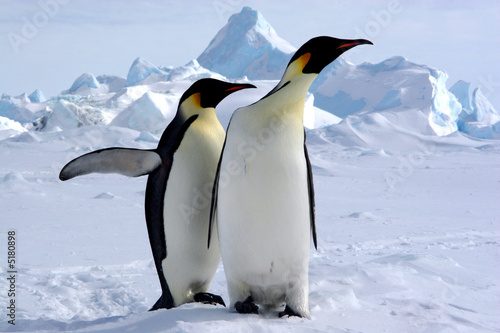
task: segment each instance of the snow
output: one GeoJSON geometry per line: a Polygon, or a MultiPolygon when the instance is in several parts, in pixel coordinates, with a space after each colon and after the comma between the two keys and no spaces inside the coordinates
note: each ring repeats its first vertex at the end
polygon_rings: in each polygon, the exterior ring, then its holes
{"type": "Polygon", "coordinates": [[[2,140],[9,137],[14,136],[20,133],[28,131],[20,124],[20,123],[5,117],[0,116],[0,140],[2,140]]]}
{"type": "MultiPolygon", "coordinates": [[[[63,183],[56,178],[62,166],[71,159],[91,150],[112,146],[154,148],[157,142],[137,140],[142,133],[129,129],[99,125],[58,132],[38,132],[39,141],[28,143],[9,139],[1,141],[0,200],[2,207],[2,235],[14,228],[18,236],[19,269],[16,328],[0,322],[0,330],[113,332],[134,331],[152,332],[217,330],[313,331],[411,332],[430,331],[495,331],[500,329],[499,313],[500,291],[497,283],[500,240],[496,202],[499,178],[498,159],[500,152],[498,141],[434,136],[435,143],[411,136],[408,150],[399,150],[388,145],[381,148],[337,144],[322,128],[308,132],[308,146],[314,171],[317,205],[318,251],[312,251],[310,266],[310,295],[311,319],[278,319],[275,313],[245,316],[230,312],[225,308],[189,303],[176,309],[146,312],[161,292],[150,252],[143,212],[145,178],[128,178],[116,175],[89,175],[63,183]]],[[[228,299],[222,264],[212,283],[211,291],[228,299]]],[[[1,264],[2,274],[6,272],[5,264],[1,264]]]]}
{"type": "MultiPolygon", "coordinates": [[[[2,277],[0,299],[3,310],[0,331],[155,332],[243,331],[292,332],[489,332],[500,331],[500,289],[498,285],[500,245],[498,218],[500,134],[499,115],[481,91],[462,80],[446,90],[446,72],[396,56],[377,64],[353,65],[339,58],[314,83],[306,99],[304,119],[309,154],[313,168],[316,199],[318,250],[311,250],[309,279],[311,319],[278,318],[276,313],[240,315],[220,306],[185,304],[176,309],[147,312],[161,292],[150,249],[144,215],[146,177],[128,178],[123,176],[91,174],[62,183],[57,176],[67,161],[91,151],[112,146],[155,149],[162,131],[173,116],[180,96],[191,83],[202,77],[224,78],[228,74],[205,68],[200,58],[177,68],[153,65],[141,57],[135,60],[126,79],[117,76],[82,74],[69,90],[48,99],[38,90],[30,95],[2,96],[0,103],[0,175],[1,246],[6,249],[7,231],[16,230],[16,326],[6,323],[7,281],[2,277]]],[[[258,87],[231,95],[218,105],[217,115],[225,128],[235,108],[256,102],[276,85],[279,68],[288,62],[267,52],[292,53],[294,48],[282,40],[258,12],[247,8],[231,18],[203,53],[225,68],[253,69],[236,81],[253,83],[258,87]],[[223,57],[225,51],[253,50],[254,57],[245,53],[241,68],[223,57]]],[[[221,263],[210,288],[228,301],[224,270],[221,263]]],[[[8,271],[5,252],[0,258],[0,274],[5,277],[8,271]]]]}

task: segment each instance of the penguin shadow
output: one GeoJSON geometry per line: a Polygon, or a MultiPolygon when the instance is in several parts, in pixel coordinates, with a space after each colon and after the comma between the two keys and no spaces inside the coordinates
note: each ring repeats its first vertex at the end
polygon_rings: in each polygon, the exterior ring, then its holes
{"type": "MultiPolygon", "coordinates": [[[[212,326],[214,322],[223,322],[238,326],[245,325],[252,322],[259,323],[263,321],[274,320],[279,323],[285,323],[284,319],[279,317],[279,310],[270,311],[264,310],[258,314],[241,314],[236,311],[217,305],[217,306],[195,303],[188,303],[172,309],[159,309],[155,311],[144,313],[133,314],[121,317],[108,318],[104,321],[99,320],[96,326],[92,327],[92,332],[110,333],[143,331],[144,332],[157,332],[166,331],[177,328],[181,325],[194,325],[199,328],[200,323],[212,326]]],[[[93,323],[89,323],[84,327],[81,322],[78,329],[90,328],[93,323]]],[[[298,320],[305,320],[304,318],[294,317],[289,317],[298,320]]]]}

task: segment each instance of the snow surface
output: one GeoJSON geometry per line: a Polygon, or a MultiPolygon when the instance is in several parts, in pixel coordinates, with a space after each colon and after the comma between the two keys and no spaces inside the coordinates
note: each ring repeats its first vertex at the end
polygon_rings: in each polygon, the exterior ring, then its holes
{"type": "MultiPolygon", "coordinates": [[[[29,132],[35,140],[22,136],[0,141],[0,195],[3,243],[9,230],[16,230],[18,241],[17,319],[15,328],[2,320],[0,331],[44,331],[120,332],[129,331],[153,332],[168,331],[271,331],[448,332],[496,331],[500,329],[500,289],[498,285],[500,244],[497,209],[500,175],[498,161],[500,149],[499,141],[472,139],[461,136],[419,138],[408,134],[408,150],[398,150],[388,130],[384,143],[369,147],[337,144],[327,128],[308,131],[308,145],[315,178],[319,248],[312,252],[310,266],[310,297],[311,319],[278,319],[276,313],[247,316],[229,312],[226,308],[195,304],[184,305],[176,309],[146,312],[161,293],[150,251],[143,211],[145,178],[128,178],[116,175],[90,175],[62,183],[57,178],[61,167],[70,159],[92,150],[112,146],[152,148],[158,143],[141,139],[142,133],[130,129],[98,125],[57,132],[29,132]]],[[[223,269],[220,265],[210,290],[228,299],[223,269]]],[[[2,257],[1,272],[5,277],[7,265],[2,257]]],[[[6,292],[0,295],[2,305],[7,303],[6,292]]]]}
{"type": "MultiPolygon", "coordinates": [[[[19,96],[3,95],[0,101],[0,245],[6,250],[7,230],[17,231],[16,326],[8,325],[5,314],[8,300],[6,254],[0,256],[2,319],[0,331],[157,332],[242,331],[299,332],[500,332],[500,289],[498,285],[500,245],[500,231],[498,223],[500,128],[499,115],[481,92],[460,81],[447,91],[445,72],[397,56],[376,64],[353,65],[338,58],[314,83],[306,100],[304,118],[316,192],[318,251],[312,250],[310,265],[310,299],[311,319],[277,318],[277,313],[240,315],[219,307],[191,303],[172,310],[147,311],[161,294],[150,248],[144,217],[145,178],[92,174],[61,183],[57,174],[68,161],[89,151],[114,146],[148,149],[156,147],[161,132],[173,116],[180,96],[194,81],[207,76],[224,79],[223,70],[238,66],[226,60],[217,64],[220,73],[201,67],[199,58],[177,68],[153,65],[141,57],[134,61],[126,77],[85,74],[77,78],[70,89],[48,99],[39,91],[19,96]]],[[[234,81],[251,82],[258,87],[232,94],[218,105],[217,115],[225,128],[235,108],[255,102],[276,85],[277,65],[284,66],[287,61],[264,56],[268,50],[290,54],[294,48],[282,40],[257,11],[245,9],[227,22],[235,29],[222,29],[203,54],[223,60],[225,51],[247,50],[239,60],[252,70],[271,69],[269,76],[257,71],[234,81]],[[224,45],[228,41],[237,41],[229,34],[236,31],[245,36],[238,45],[224,45]]],[[[220,264],[210,290],[228,300],[224,270],[220,264]]]]}

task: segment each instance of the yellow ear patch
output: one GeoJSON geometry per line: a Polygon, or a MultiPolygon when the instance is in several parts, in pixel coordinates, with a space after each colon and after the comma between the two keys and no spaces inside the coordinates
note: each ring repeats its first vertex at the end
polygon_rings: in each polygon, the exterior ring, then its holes
{"type": "Polygon", "coordinates": [[[189,98],[192,99],[192,103],[193,103],[195,107],[197,107],[201,108],[201,94],[199,93],[195,93],[189,98]]]}
{"type": "Polygon", "coordinates": [[[311,57],[311,53],[305,53],[290,64],[289,65],[281,81],[281,82],[285,82],[290,81],[294,78],[299,76],[303,74],[303,70],[309,61],[311,57]]]}
{"type": "Polygon", "coordinates": [[[186,119],[194,115],[199,115],[202,109],[201,104],[201,94],[199,93],[194,93],[184,101],[183,102],[181,108],[184,115],[186,119]]]}
{"type": "Polygon", "coordinates": [[[300,65],[299,67],[301,71],[302,71],[305,66],[306,66],[310,59],[311,55],[311,53],[305,53],[304,55],[300,56],[297,60],[298,64],[300,65]]]}

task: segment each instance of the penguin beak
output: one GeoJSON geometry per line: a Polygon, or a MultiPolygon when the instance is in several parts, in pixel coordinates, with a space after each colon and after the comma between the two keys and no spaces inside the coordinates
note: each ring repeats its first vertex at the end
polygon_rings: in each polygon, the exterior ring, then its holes
{"type": "Polygon", "coordinates": [[[373,45],[374,44],[370,41],[365,39],[357,39],[359,40],[355,40],[345,41],[347,42],[337,47],[337,51],[339,49],[344,49],[341,51],[346,51],[346,50],[356,46],[358,45],[367,44],[373,45]]]}
{"type": "Polygon", "coordinates": [[[239,84],[241,85],[233,86],[225,90],[227,92],[232,92],[237,91],[242,89],[251,88],[255,88],[257,87],[251,84],[239,84]]]}

